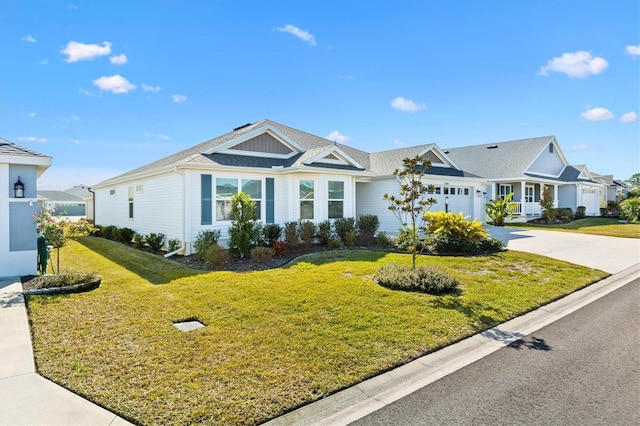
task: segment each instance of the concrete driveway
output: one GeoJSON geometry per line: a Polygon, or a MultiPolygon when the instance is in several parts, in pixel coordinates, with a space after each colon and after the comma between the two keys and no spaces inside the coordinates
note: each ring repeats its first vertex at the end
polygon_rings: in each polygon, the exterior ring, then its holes
{"type": "Polygon", "coordinates": [[[502,240],[508,249],[538,254],[604,271],[613,274],[620,272],[640,262],[640,239],[610,237],[590,235],[568,232],[522,229],[511,227],[498,227],[486,225],[487,229],[493,237],[502,240]]]}

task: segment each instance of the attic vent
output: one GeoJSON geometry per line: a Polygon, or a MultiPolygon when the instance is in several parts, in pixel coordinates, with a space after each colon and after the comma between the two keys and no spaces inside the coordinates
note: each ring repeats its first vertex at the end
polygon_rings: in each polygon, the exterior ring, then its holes
{"type": "Polygon", "coordinates": [[[486,149],[495,149],[499,147],[496,145],[491,145],[486,147],[488,148],[486,149]]]}
{"type": "Polygon", "coordinates": [[[232,130],[235,131],[242,129],[251,125],[253,123],[247,123],[243,125],[235,128],[232,130]]]}

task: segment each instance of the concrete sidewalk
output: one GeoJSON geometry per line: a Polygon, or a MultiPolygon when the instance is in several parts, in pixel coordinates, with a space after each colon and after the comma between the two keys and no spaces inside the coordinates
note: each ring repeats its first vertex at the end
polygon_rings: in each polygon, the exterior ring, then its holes
{"type": "Polygon", "coordinates": [[[0,280],[0,425],[131,425],[127,421],[50,381],[36,374],[30,332],[20,278],[0,280]]]}

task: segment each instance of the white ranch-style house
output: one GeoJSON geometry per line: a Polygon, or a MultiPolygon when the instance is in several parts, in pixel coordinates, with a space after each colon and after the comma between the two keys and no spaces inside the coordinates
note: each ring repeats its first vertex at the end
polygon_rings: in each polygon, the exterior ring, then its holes
{"type": "Polygon", "coordinates": [[[182,254],[190,254],[193,242],[202,230],[219,229],[224,243],[231,222],[230,201],[232,196],[241,191],[250,195],[257,204],[259,220],[265,223],[283,223],[301,220],[319,221],[370,214],[380,217],[380,230],[396,235],[400,224],[383,199],[384,193],[399,194],[399,183],[392,172],[402,166],[402,159],[419,155],[429,157],[432,167],[426,170],[425,183],[436,187],[432,197],[438,201],[431,209],[458,212],[481,221],[485,221],[485,205],[490,198],[513,191],[520,206],[518,212],[524,219],[539,213],[539,200],[543,184],[551,186],[559,207],[587,206],[587,214],[597,214],[602,194],[606,193],[605,184],[594,182],[586,169],[569,166],[554,137],[548,137],[444,150],[433,143],[371,154],[267,119],[239,127],[228,133],[93,186],[96,224],[131,228],[140,234],[163,233],[167,239],[178,239],[184,243],[182,254]]]}

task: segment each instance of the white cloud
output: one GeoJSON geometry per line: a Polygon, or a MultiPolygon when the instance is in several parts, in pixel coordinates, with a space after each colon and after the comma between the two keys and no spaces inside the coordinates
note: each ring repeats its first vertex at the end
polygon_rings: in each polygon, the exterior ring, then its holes
{"type": "Polygon", "coordinates": [[[143,83],[142,85],[142,89],[145,91],[150,92],[157,92],[161,90],[162,89],[158,86],[153,87],[155,86],[148,85],[143,83]]]}
{"type": "Polygon", "coordinates": [[[587,146],[583,144],[578,144],[580,145],[573,145],[566,148],[566,151],[584,151],[588,149],[588,147],[587,146]]]}
{"type": "Polygon", "coordinates": [[[46,138],[42,138],[31,136],[27,136],[29,137],[20,137],[16,138],[20,141],[35,142],[47,143],[47,139],[46,138]]]}
{"type": "Polygon", "coordinates": [[[341,134],[338,130],[334,130],[328,135],[325,138],[332,141],[343,144],[346,144],[352,139],[349,137],[341,134]]]}
{"type": "Polygon", "coordinates": [[[32,36],[30,35],[26,35],[21,38],[21,40],[31,43],[36,43],[36,39],[32,36]]]}
{"type": "Polygon", "coordinates": [[[338,75],[339,80],[340,79],[349,80],[354,80],[355,78],[354,76],[350,75],[338,75]]]}
{"type": "Polygon", "coordinates": [[[172,100],[176,103],[183,103],[187,101],[187,97],[183,95],[174,94],[173,96],[172,94],[172,100]]]}
{"type": "Polygon", "coordinates": [[[168,140],[171,138],[168,135],[160,134],[159,133],[158,137],[163,140],[168,140]]]}
{"type": "Polygon", "coordinates": [[[77,139],[73,139],[69,141],[74,144],[78,144],[81,142],[77,139]]]}
{"type": "Polygon", "coordinates": [[[115,65],[119,65],[126,64],[127,62],[127,58],[125,54],[122,54],[118,55],[112,56],[109,58],[111,63],[115,65]]]}
{"type": "Polygon", "coordinates": [[[64,121],[69,122],[81,121],[80,120],[80,119],[77,115],[73,115],[73,114],[68,117],[64,119],[64,121]]]}
{"type": "Polygon", "coordinates": [[[405,146],[405,142],[398,140],[400,139],[395,139],[391,142],[395,145],[400,147],[405,146]]]}
{"type": "Polygon", "coordinates": [[[637,121],[638,117],[636,113],[632,111],[633,112],[628,112],[622,115],[620,119],[620,121],[624,123],[628,123],[637,121]]]}
{"type": "Polygon", "coordinates": [[[426,104],[418,104],[411,100],[403,97],[397,97],[390,102],[391,107],[397,110],[408,112],[415,112],[426,108],[426,104]]]}
{"type": "Polygon", "coordinates": [[[288,24],[284,26],[277,28],[277,31],[289,33],[307,43],[312,46],[316,46],[317,44],[315,38],[312,34],[293,25],[288,24]]]}
{"type": "Polygon", "coordinates": [[[108,76],[101,77],[93,81],[93,84],[99,88],[104,91],[109,91],[114,94],[118,94],[127,93],[130,91],[135,90],[137,86],[131,83],[125,78],[119,75],[114,75],[106,77],[108,76]]]}
{"type": "Polygon", "coordinates": [[[588,76],[590,74],[598,74],[604,71],[607,67],[608,63],[604,58],[592,56],[591,52],[585,51],[577,51],[572,53],[565,53],[548,61],[546,65],[540,68],[538,75],[548,76],[550,72],[555,72],[564,73],[570,77],[576,77],[580,78],[588,76]]]}
{"type": "Polygon", "coordinates": [[[632,56],[640,56],[640,44],[638,45],[627,45],[625,49],[626,53],[632,56]]]}
{"type": "Polygon", "coordinates": [[[27,115],[31,118],[32,118],[36,116],[36,113],[34,112],[32,112],[27,115]]]}
{"type": "Polygon", "coordinates": [[[154,135],[151,132],[146,131],[145,130],[144,135],[146,138],[150,138],[154,135]]]}
{"type": "Polygon", "coordinates": [[[71,3],[68,5],[68,9],[71,10],[76,10],[79,8],[74,4],[71,3]]]}
{"type": "Polygon", "coordinates": [[[95,57],[107,55],[111,54],[111,43],[104,41],[102,46],[95,44],[84,44],[73,41],[69,41],[67,45],[60,53],[69,56],[64,61],[69,63],[84,60],[90,60],[95,58],[95,57]]]}
{"type": "Polygon", "coordinates": [[[96,95],[80,87],[78,87],[78,92],[82,94],[91,97],[96,97],[96,95]]]}
{"type": "Polygon", "coordinates": [[[612,119],[614,117],[613,113],[606,108],[596,107],[585,111],[581,114],[582,118],[591,121],[599,121],[612,119]]]}
{"type": "Polygon", "coordinates": [[[42,59],[39,63],[39,65],[47,65],[48,63],[48,59],[42,59]]]}

